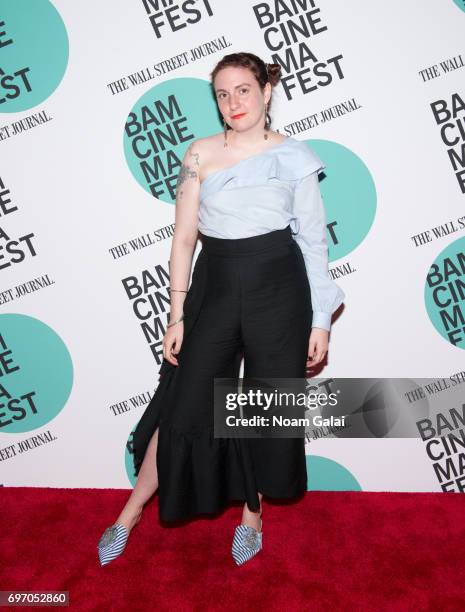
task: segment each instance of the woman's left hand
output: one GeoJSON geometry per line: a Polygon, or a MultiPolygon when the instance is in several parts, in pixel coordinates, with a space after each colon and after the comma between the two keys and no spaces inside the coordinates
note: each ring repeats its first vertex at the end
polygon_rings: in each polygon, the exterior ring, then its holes
{"type": "Polygon", "coordinates": [[[324,358],[328,350],[328,342],[329,332],[324,329],[314,327],[311,332],[309,341],[308,356],[307,360],[311,366],[320,363],[324,358]]]}

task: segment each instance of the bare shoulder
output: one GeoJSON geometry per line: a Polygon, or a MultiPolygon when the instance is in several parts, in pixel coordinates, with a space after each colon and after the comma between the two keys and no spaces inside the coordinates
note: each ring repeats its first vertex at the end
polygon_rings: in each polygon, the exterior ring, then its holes
{"type": "Polygon", "coordinates": [[[191,143],[186,154],[186,162],[192,164],[194,161],[196,164],[196,168],[199,174],[200,180],[202,180],[209,167],[223,154],[224,148],[224,136],[222,132],[211,136],[197,139],[191,143]]]}
{"type": "Polygon", "coordinates": [[[188,152],[193,153],[199,154],[203,157],[210,154],[217,149],[223,146],[223,140],[224,138],[222,134],[217,135],[209,136],[192,141],[188,148],[188,152]]]}

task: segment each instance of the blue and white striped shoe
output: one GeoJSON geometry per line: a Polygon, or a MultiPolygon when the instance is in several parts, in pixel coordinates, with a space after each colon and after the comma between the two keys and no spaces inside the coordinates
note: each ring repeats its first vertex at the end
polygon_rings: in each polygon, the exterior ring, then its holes
{"type": "Polygon", "coordinates": [[[260,532],[249,526],[241,524],[235,528],[231,551],[234,560],[237,565],[243,564],[257,554],[262,548],[262,518],[261,521],[260,532]]]}
{"type": "Polygon", "coordinates": [[[129,533],[126,527],[116,522],[113,526],[107,527],[100,539],[98,545],[98,551],[101,567],[109,563],[120,555],[124,550],[128,539],[129,533]]]}

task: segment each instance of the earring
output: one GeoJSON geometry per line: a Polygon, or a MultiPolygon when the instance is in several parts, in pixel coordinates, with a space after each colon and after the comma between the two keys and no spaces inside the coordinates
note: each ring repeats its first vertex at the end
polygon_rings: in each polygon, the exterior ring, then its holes
{"type": "Polygon", "coordinates": [[[226,147],[228,146],[227,139],[227,130],[228,132],[226,121],[225,123],[223,118],[224,130],[224,147],[226,147]]]}
{"type": "Polygon", "coordinates": [[[265,106],[265,122],[264,129],[265,127],[264,139],[266,140],[268,139],[268,135],[267,131],[270,129],[271,123],[271,118],[268,112],[268,103],[266,103],[265,106]]]}

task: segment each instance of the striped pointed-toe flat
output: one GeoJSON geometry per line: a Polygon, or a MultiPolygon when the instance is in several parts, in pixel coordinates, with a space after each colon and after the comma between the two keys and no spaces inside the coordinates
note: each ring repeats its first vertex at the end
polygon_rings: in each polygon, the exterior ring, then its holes
{"type": "Polygon", "coordinates": [[[241,565],[257,554],[262,548],[262,520],[261,522],[260,532],[249,526],[241,524],[235,528],[231,551],[234,560],[237,565],[241,565]]]}
{"type": "Polygon", "coordinates": [[[98,545],[98,553],[101,566],[103,566],[109,563],[119,556],[124,550],[128,539],[129,533],[126,527],[116,522],[113,526],[107,527],[100,539],[98,545]]]}

